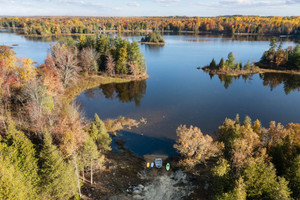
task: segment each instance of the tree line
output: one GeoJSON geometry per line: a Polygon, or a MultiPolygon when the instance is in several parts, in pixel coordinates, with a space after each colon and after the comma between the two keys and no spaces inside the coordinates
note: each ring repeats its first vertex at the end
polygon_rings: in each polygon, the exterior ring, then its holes
{"type": "Polygon", "coordinates": [[[71,34],[81,34],[98,33],[103,30],[107,30],[120,32],[125,31],[138,31],[153,30],[179,32],[183,31],[198,32],[206,32],[228,34],[248,34],[271,35],[278,35],[282,34],[289,35],[300,35],[300,17],[283,17],[275,16],[271,17],[251,16],[230,16],[208,17],[177,17],[172,17],[0,17],[0,27],[11,28],[22,28],[24,34],[32,35],[71,34]]]}
{"type": "Polygon", "coordinates": [[[99,72],[104,73],[108,76],[116,74],[145,73],[144,60],[141,56],[139,48],[136,42],[130,43],[119,38],[110,38],[103,36],[89,38],[81,37],[79,41],[68,39],[59,42],[53,46],[45,61],[41,66],[35,67],[33,61],[27,58],[17,58],[14,51],[9,47],[0,45],[0,175],[0,199],[61,199],[80,198],[82,182],[88,181],[93,185],[93,170],[103,164],[104,153],[110,150],[111,139],[104,123],[97,114],[92,122],[85,119],[76,104],[66,101],[66,92],[71,89],[84,77],[97,76],[99,72]],[[85,177],[86,171],[90,172],[90,177],[85,177]]]}
{"type": "Polygon", "coordinates": [[[238,114],[235,119],[230,119],[226,118],[216,134],[216,140],[208,135],[204,135],[198,127],[187,127],[182,125],[178,127],[177,131],[178,139],[175,147],[182,156],[180,164],[199,178],[208,184],[208,188],[211,199],[226,200],[245,200],[264,199],[268,200],[285,199],[300,199],[300,192],[300,124],[289,123],[287,126],[271,121],[268,128],[264,128],[259,120],[252,121],[247,115],[244,121],[240,121],[238,114]]]}

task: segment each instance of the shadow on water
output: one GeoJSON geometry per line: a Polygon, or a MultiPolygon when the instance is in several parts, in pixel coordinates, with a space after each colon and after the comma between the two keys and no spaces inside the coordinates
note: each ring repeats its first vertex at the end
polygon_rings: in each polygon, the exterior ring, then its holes
{"type": "MultiPolygon", "coordinates": [[[[265,86],[269,87],[272,92],[274,88],[275,88],[280,85],[283,85],[283,88],[286,95],[290,94],[290,92],[295,91],[300,91],[300,75],[287,74],[281,73],[265,73],[259,75],[260,79],[263,80],[263,86],[265,86]]],[[[229,86],[233,84],[233,80],[237,80],[241,78],[245,81],[253,79],[253,75],[247,75],[233,76],[221,75],[217,75],[220,81],[224,84],[224,88],[228,90],[229,86]]],[[[211,80],[216,75],[209,73],[211,80]]]]}
{"type": "Polygon", "coordinates": [[[172,147],[175,143],[175,141],[170,139],[162,138],[156,138],[138,134],[132,132],[124,131],[120,131],[116,137],[113,137],[112,148],[113,151],[120,151],[118,143],[118,141],[123,141],[125,142],[124,146],[126,149],[130,149],[131,152],[138,156],[142,156],[150,154],[157,155],[166,155],[171,157],[173,156],[177,156],[178,154],[174,148],[172,147]]]}
{"type": "Polygon", "coordinates": [[[147,84],[146,85],[146,80],[141,80],[143,81],[133,81],[125,83],[114,83],[101,85],[98,87],[87,90],[84,93],[87,98],[92,99],[99,93],[99,89],[101,90],[105,98],[110,99],[118,99],[121,103],[135,102],[135,105],[138,106],[141,104],[141,101],[144,96],[146,92],[147,84]]]}

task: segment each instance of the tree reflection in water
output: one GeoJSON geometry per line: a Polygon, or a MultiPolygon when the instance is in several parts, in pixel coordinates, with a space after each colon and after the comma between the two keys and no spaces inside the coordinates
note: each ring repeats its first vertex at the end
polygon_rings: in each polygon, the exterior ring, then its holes
{"type": "MultiPolygon", "coordinates": [[[[283,84],[283,86],[284,90],[287,95],[292,91],[300,91],[300,75],[287,74],[281,73],[263,73],[265,74],[260,74],[259,76],[263,81],[263,85],[266,86],[270,87],[270,90],[273,91],[273,89],[279,85],[283,84]]],[[[226,89],[230,88],[229,87],[233,82],[233,80],[236,80],[241,78],[245,81],[250,80],[252,79],[253,75],[247,75],[233,76],[221,75],[217,75],[221,82],[222,83],[224,83],[225,90],[226,89]]],[[[210,73],[210,78],[212,79],[215,75],[210,73]]]]}
{"type": "Polygon", "coordinates": [[[110,99],[117,98],[122,102],[126,103],[134,101],[136,105],[136,106],[140,106],[141,100],[146,92],[146,80],[141,80],[143,81],[133,81],[126,83],[115,83],[102,85],[99,87],[102,91],[105,97],[110,99]]]}

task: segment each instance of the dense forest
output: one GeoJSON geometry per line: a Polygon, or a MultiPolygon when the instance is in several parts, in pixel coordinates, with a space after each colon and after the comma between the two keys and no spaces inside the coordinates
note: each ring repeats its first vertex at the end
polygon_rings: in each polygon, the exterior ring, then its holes
{"type": "Polygon", "coordinates": [[[224,123],[220,126],[215,141],[210,135],[204,135],[198,127],[191,126],[190,128],[181,125],[177,130],[178,139],[175,147],[180,153],[182,157],[180,164],[199,178],[208,184],[209,193],[212,199],[225,200],[250,200],[263,199],[267,200],[286,199],[300,199],[300,124],[295,124],[291,123],[286,126],[271,121],[268,128],[263,128],[259,120],[252,121],[247,115],[244,121],[240,121],[238,114],[235,119],[225,119],[224,123]]]}
{"type": "MultiPolygon", "coordinates": [[[[93,82],[97,79],[105,80],[105,76],[130,75],[130,77],[146,73],[146,67],[143,56],[136,42],[131,43],[120,38],[111,38],[103,36],[96,37],[82,37],[77,41],[70,39],[61,40],[56,45],[51,47],[51,51],[42,65],[35,68],[33,61],[27,58],[17,58],[14,51],[9,47],[0,45],[0,161],[0,199],[12,200],[19,199],[61,199],[80,198],[82,182],[89,178],[89,183],[93,183],[93,169],[99,167],[103,163],[104,153],[110,149],[111,139],[104,123],[96,113],[94,121],[90,122],[82,116],[77,105],[69,102],[73,99],[69,95],[77,92],[76,87],[82,87],[83,79],[93,82]],[[92,175],[85,178],[86,170],[92,175]],[[99,73],[105,75],[100,77],[99,73]]],[[[119,129],[112,127],[112,132],[119,129]]]]}
{"type": "Polygon", "coordinates": [[[82,34],[97,33],[100,31],[115,31],[119,32],[126,31],[144,31],[153,30],[179,32],[183,31],[198,32],[206,32],[228,34],[247,34],[270,35],[278,35],[282,34],[287,35],[300,35],[300,17],[281,17],[277,16],[271,17],[249,16],[222,16],[218,17],[0,17],[0,27],[9,28],[21,28],[26,35],[49,35],[54,34],[58,35],[63,34],[82,34]]]}

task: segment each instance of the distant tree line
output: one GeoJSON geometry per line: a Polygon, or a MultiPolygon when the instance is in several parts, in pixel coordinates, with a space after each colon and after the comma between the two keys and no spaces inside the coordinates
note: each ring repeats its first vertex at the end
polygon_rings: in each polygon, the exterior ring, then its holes
{"type": "Polygon", "coordinates": [[[204,135],[198,127],[191,126],[190,128],[181,125],[177,130],[178,139],[175,147],[182,156],[180,164],[201,180],[198,180],[205,183],[209,186],[205,188],[210,192],[210,199],[225,200],[254,200],[258,199],[279,200],[300,199],[300,124],[295,124],[291,123],[286,126],[271,121],[268,128],[263,128],[259,120],[252,121],[247,115],[244,121],[240,121],[238,114],[235,119],[230,119],[226,118],[216,134],[215,141],[210,135],[204,135]]]}
{"type": "Polygon", "coordinates": [[[201,32],[224,33],[227,34],[248,34],[271,35],[278,35],[282,34],[291,35],[300,35],[300,17],[281,17],[277,16],[271,17],[249,16],[222,16],[218,17],[0,17],[0,27],[11,28],[22,28],[24,34],[44,35],[57,34],[80,34],[97,33],[102,30],[125,31],[134,31],[153,30],[178,32],[182,31],[201,32]]]}

